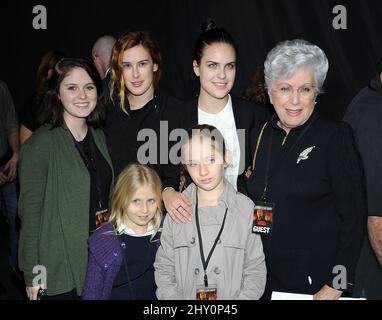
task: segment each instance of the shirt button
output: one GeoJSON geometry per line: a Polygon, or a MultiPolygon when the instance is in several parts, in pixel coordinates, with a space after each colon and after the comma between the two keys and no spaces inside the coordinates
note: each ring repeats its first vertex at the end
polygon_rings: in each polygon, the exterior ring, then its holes
{"type": "Polygon", "coordinates": [[[219,267],[215,267],[214,269],[214,273],[217,275],[219,275],[221,273],[221,269],[219,267]]]}
{"type": "Polygon", "coordinates": [[[114,257],[118,257],[118,253],[116,252],[113,253],[114,257]]]}
{"type": "Polygon", "coordinates": [[[122,249],[123,248],[127,247],[126,246],[126,245],[123,241],[121,244],[122,249]]]}
{"type": "Polygon", "coordinates": [[[106,262],[104,265],[104,269],[106,270],[110,267],[109,266],[106,262]]]}
{"type": "Polygon", "coordinates": [[[196,238],[192,237],[190,242],[192,245],[195,244],[195,239],[196,238]]]}
{"type": "Polygon", "coordinates": [[[200,271],[199,268],[196,268],[194,271],[195,275],[198,275],[200,271]]]}

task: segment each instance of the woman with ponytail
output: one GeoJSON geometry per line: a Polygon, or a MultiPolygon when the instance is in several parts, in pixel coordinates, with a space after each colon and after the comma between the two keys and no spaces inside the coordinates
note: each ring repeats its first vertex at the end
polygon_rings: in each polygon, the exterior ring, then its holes
{"type": "MultiPolygon", "coordinates": [[[[249,146],[249,134],[252,127],[264,124],[269,113],[265,107],[257,106],[252,102],[242,100],[231,95],[230,92],[234,84],[236,73],[237,50],[233,38],[227,30],[218,27],[213,19],[207,19],[202,26],[202,32],[197,39],[193,56],[193,69],[200,82],[200,89],[199,96],[188,104],[184,116],[185,122],[182,127],[190,128],[198,124],[206,124],[214,126],[222,133],[227,145],[229,160],[229,165],[225,172],[226,179],[237,190],[242,190],[241,181],[243,173],[250,163],[251,156],[249,146]]],[[[192,211],[187,197],[173,189],[168,188],[163,193],[165,207],[173,219],[178,222],[184,222],[191,217],[192,211]]]]}

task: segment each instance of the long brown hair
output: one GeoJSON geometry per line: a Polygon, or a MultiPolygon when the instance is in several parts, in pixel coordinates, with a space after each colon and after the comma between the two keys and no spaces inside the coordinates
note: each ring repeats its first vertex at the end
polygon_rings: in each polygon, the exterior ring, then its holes
{"type": "Polygon", "coordinates": [[[158,45],[147,31],[130,31],[121,36],[114,45],[111,56],[111,62],[110,67],[111,71],[110,92],[110,98],[114,103],[113,95],[115,90],[117,91],[118,101],[121,110],[127,114],[127,111],[125,107],[126,91],[123,75],[123,56],[125,51],[141,44],[149,53],[153,61],[153,63],[158,65],[158,69],[154,74],[154,87],[158,86],[161,74],[162,59],[160,50],[158,45]]]}
{"type": "Polygon", "coordinates": [[[102,82],[98,73],[92,63],[85,59],[79,58],[62,58],[56,65],[53,73],[49,81],[48,91],[46,93],[43,100],[42,111],[39,117],[39,123],[44,124],[50,124],[54,127],[61,126],[64,122],[63,114],[64,112],[64,107],[59,97],[60,86],[65,77],[75,68],[81,68],[87,73],[94,83],[97,89],[97,104],[95,108],[87,118],[87,124],[95,128],[101,127],[105,116],[104,103],[102,93],[102,82]]]}

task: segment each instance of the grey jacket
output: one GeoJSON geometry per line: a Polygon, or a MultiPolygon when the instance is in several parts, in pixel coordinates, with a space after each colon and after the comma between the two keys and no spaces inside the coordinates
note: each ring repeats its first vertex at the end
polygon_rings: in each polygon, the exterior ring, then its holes
{"type": "MultiPolygon", "coordinates": [[[[254,205],[252,201],[242,194],[235,191],[232,185],[225,181],[225,189],[219,200],[224,202],[228,209],[224,230],[208,265],[207,274],[210,284],[216,284],[218,300],[233,299],[259,299],[264,291],[266,279],[266,269],[262,244],[260,235],[252,233],[252,217],[254,210],[254,205]]],[[[156,292],[158,299],[180,299],[191,300],[196,299],[196,287],[203,284],[204,273],[200,255],[198,238],[194,214],[191,222],[184,224],[177,224],[167,215],[164,221],[161,239],[161,245],[158,250],[155,263],[155,280],[158,288],[156,292]]],[[[196,186],[192,183],[184,192],[191,200],[195,211],[195,204],[196,186]]],[[[203,242],[211,241],[209,234],[202,234],[203,242]]]]}

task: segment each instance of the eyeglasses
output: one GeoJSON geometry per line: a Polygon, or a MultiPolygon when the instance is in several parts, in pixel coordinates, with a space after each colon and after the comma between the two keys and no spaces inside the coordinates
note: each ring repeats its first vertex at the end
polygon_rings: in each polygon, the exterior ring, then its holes
{"type": "MultiPolygon", "coordinates": [[[[291,98],[296,90],[290,85],[288,84],[279,84],[281,85],[275,87],[275,88],[270,89],[280,98],[291,98]]],[[[313,85],[309,84],[306,84],[296,89],[301,98],[307,99],[312,98],[317,94],[317,87],[313,85]]]]}

